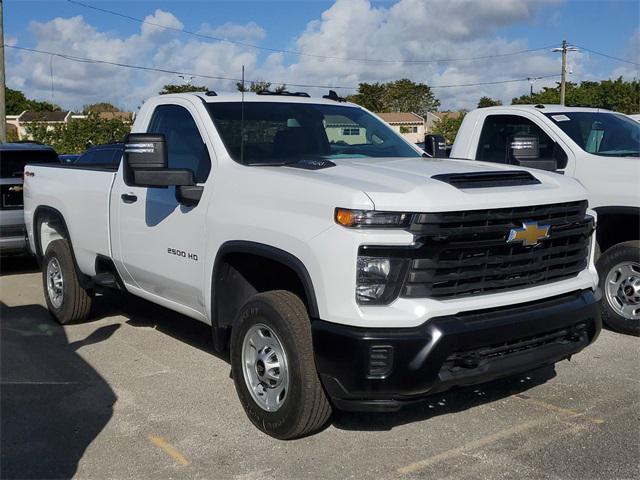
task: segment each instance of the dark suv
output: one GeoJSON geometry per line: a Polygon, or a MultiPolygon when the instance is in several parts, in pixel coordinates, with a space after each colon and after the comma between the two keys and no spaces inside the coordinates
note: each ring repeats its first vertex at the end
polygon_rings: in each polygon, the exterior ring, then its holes
{"type": "Polygon", "coordinates": [[[35,143],[6,143],[0,145],[0,255],[27,253],[26,229],[24,224],[23,207],[23,172],[25,164],[44,163],[59,163],[58,156],[54,149],[48,146],[35,143]]]}

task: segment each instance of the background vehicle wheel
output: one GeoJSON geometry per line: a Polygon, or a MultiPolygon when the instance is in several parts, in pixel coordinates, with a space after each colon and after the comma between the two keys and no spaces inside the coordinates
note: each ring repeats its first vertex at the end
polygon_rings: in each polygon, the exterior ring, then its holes
{"type": "Polygon", "coordinates": [[[64,324],[81,321],[87,317],[91,306],[91,298],[81,286],[74,265],[72,255],[68,242],[64,239],[54,240],[49,244],[45,253],[42,265],[43,281],[43,286],[46,302],[49,310],[59,323],[64,324]]]}
{"type": "Polygon", "coordinates": [[[614,330],[624,333],[640,335],[640,241],[631,241],[615,245],[603,253],[596,264],[599,276],[599,281],[603,294],[601,306],[603,321],[614,330]]]}
{"type": "Polygon", "coordinates": [[[267,434],[280,439],[291,439],[307,435],[316,431],[324,425],[331,415],[331,407],[326,397],[317,374],[313,353],[310,323],[304,304],[297,296],[287,291],[273,291],[254,295],[241,309],[232,330],[231,339],[231,363],[235,387],[246,413],[255,426],[267,434]]]}

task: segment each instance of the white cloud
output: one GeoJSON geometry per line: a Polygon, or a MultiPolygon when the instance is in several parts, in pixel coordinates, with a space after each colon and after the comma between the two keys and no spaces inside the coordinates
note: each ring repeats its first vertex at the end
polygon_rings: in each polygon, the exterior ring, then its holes
{"type": "Polygon", "coordinates": [[[246,41],[252,41],[254,42],[263,40],[266,36],[266,32],[264,29],[254,22],[249,22],[244,25],[235,24],[231,22],[227,22],[217,27],[212,27],[208,24],[203,24],[198,32],[203,34],[226,39],[246,41]]]}
{"type": "MultiPolygon", "coordinates": [[[[509,25],[534,22],[537,11],[549,2],[528,2],[517,0],[487,0],[480,2],[445,0],[426,2],[418,0],[402,0],[388,8],[372,6],[368,0],[338,0],[323,13],[321,19],[310,22],[296,43],[296,48],[307,54],[354,58],[415,60],[422,59],[464,58],[500,54],[531,48],[525,41],[510,41],[494,36],[496,30],[509,25]]],[[[386,81],[404,77],[434,85],[465,84],[532,76],[544,76],[558,73],[560,69],[556,59],[548,51],[521,56],[497,58],[489,60],[457,62],[437,64],[348,62],[310,57],[302,57],[294,64],[277,68],[271,65],[270,70],[289,83],[356,85],[361,81],[386,81]]],[[[445,108],[471,108],[481,95],[489,95],[507,101],[528,91],[528,82],[490,87],[435,89],[445,108]]]]}
{"type": "MultiPolygon", "coordinates": [[[[434,86],[488,82],[506,79],[553,75],[560,73],[560,55],[546,51],[474,61],[439,63],[384,63],[344,61],[319,57],[416,60],[422,59],[464,58],[502,54],[535,47],[522,39],[507,39],[497,35],[503,28],[519,24],[534,24],[541,8],[558,0],[485,0],[481,2],[466,0],[401,0],[394,4],[372,4],[367,0],[337,0],[317,19],[303,27],[299,36],[285,49],[302,51],[305,56],[276,53],[265,55],[256,50],[225,41],[219,42],[190,36],[144,23],[138,33],[125,37],[98,30],[82,17],[56,18],[44,23],[32,22],[29,33],[35,41],[34,48],[72,55],[216,76],[239,77],[243,64],[249,80],[267,80],[273,83],[355,86],[360,82],[389,81],[405,77],[434,86]]],[[[181,82],[177,75],[138,71],[111,66],[79,63],[54,57],[53,62],[55,95],[53,100],[67,107],[78,108],[87,103],[108,101],[126,108],[135,108],[147,97],[156,93],[164,84],[181,82]]],[[[28,96],[51,101],[50,56],[8,50],[8,85],[23,89],[28,96]]],[[[515,97],[529,92],[529,82],[494,85],[433,89],[446,109],[473,108],[480,97],[486,95],[508,102],[515,97]]],[[[201,25],[199,33],[257,44],[266,37],[265,29],[253,22],[242,25],[227,22],[217,26],[201,25]]],[[[573,53],[570,57],[574,81],[588,77],[590,56],[582,53],[573,53]]],[[[159,9],[145,18],[146,22],[167,25],[179,30],[186,27],[174,14],[159,9]]],[[[234,82],[197,78],[192,83],[220,90],[234,90],[234,82]]],[[[535,89],[554,85],[557,78],[536,81],[535,89]]],[[[326,93],[326,89],[309,89],[292,86],[292,90],[303,89],[315,95],[326,93]]],[[[353,93],[348,90],[339,90],[343,94],[353,93]]]]}
{"type": "MultiPolygon", "coordinates": [[[[640,27],[636,29],[628,40],[623,54],[623,58],[636,63],[640,63],[640,27]]],[[[613,78],[617,78],[621,76],[628,80],[635,79],[640,79],[640,66],[626,63],[621,65],[612,72],[611,77],[613,78]]]]}
{"type": "MultiPolygon", "coordinates": [[[[223,75],[228,72],[239,78],[242,64],[254,68],[258,54],[227,43],[192,41],[177,32],[145,24],[141,25],[139,33],[123,38],[98,30],[86,22],[82,16],[67,18],[56,18],[44,23],[32,22],[28,31],[35,40],[34,49],[63,53],[67,55],[120,63],[156,67],[168,70],[197,72],[206,75],[223,75]]],[[[24,52],[7,49],[8,57],[7,73],[9,86],[22,89],[31,97],[56,102],[67,108],[80,109],[83,104],[106,101],[125,108],[134,109],[146,98],[157,93],[164,84],[183,82],[177,75],[142,71],[102,64],[76,62],[54,56],[24,52]],[[52,70],[53,75],[54,97],[51,96],[52,70]]],[[[154,14],[146,17],[146,21],[182,29],[184,25],[170,12],[156,10],[154,14]]],[[[213,86],[211,80],[194,78],[194,84],[213,86]]],[[[222,86],[231,90],[233,82],[225,82],[222,86]]]]}

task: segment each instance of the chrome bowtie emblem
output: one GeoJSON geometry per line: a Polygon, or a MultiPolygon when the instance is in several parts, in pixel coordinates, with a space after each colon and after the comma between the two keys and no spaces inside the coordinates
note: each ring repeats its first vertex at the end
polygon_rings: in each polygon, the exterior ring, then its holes
{"type": "Polygon", "coordinates": [[[520,243],[524,246],[534,246],[538,244],[543,240],[549,238],[549,233],[550,225],[540,225],[536,222],[523,222],[522,227],[520,228],[512,228],[507,239],[507,243],[520,243]]]}

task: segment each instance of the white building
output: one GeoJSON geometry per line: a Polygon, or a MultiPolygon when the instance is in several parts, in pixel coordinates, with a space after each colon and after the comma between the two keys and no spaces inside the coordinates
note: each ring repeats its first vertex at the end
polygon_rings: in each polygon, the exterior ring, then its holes
{"type": "Polygon", "coordinates": [[[395,130],[405,137],[409,142],[414,143],[423,142],[425,137],[425,119],[416,113],[410,112],[384,112],[375,114],[391,126],[395,130]]]}

